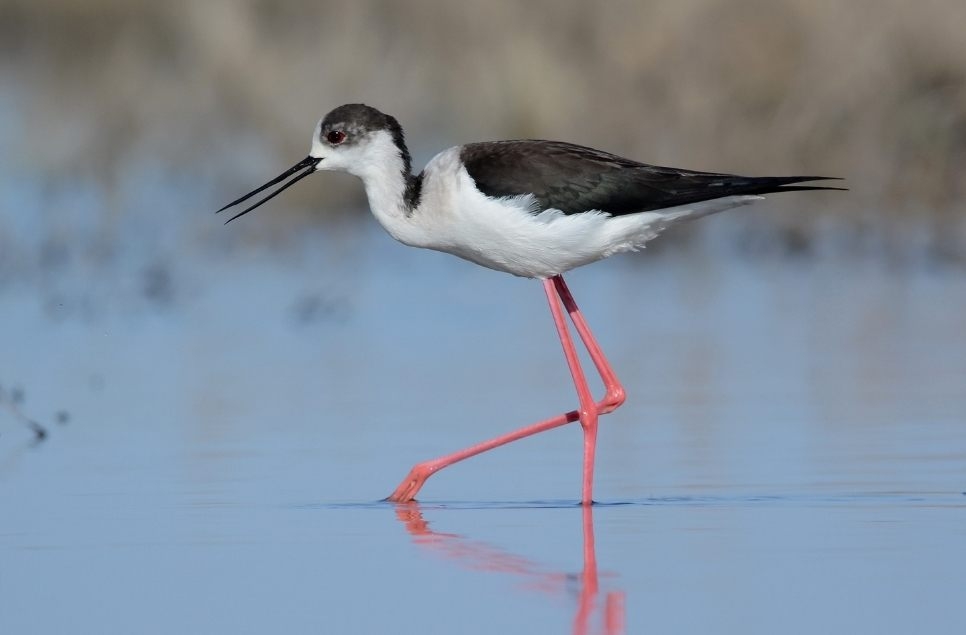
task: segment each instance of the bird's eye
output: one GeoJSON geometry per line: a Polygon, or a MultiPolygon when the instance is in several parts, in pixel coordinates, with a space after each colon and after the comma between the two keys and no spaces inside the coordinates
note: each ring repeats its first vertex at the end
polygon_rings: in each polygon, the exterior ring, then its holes
{"type": "Polygon", "coordinates": [[[338,130],[334,130],[327,133],[326,137],[329,143],[336,145],[341,144],[345,140],[346,136],[345,132],[338,130]]]}

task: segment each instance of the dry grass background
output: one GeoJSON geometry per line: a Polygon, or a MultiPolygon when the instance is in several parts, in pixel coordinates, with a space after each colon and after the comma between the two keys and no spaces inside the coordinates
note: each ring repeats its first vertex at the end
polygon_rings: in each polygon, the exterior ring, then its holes
{"type": "MultiPolygon", "coordinates": [[[[313,122],[334,105],[361,99],[396,115],[406,128],[418,161],[444,146],[470,140],[518,137],[557,138],[604,148],[652,163],[740,173],[822,173],[848,177],[849,194],[822,198],[807,215],[774,214],[776,224],[809,236],[824,218],[854,233],[874,233],[886,244],[901,245],[913,223],[929,249],[952,260],[966,255],[966,35],[966,3],[961,0],[776,0],[686,0],[671,2],[549,0],[468,2],[364,0],[335,1],[203,0],[176,3],[141,0],[0,0],[0,106],[5,113],[3,181],[26,173],[48,181],[92,178],[109,195],[121,187],[126,167],[150,155],[174,180],[190,174],[213,181],[212,187],[230,193],[303,157],[313,122]]],[[[342,203],[362,194],[354,183],[334,181],[342,203]]],[[[292,205],[317,200],[319,191],[305,188],[291,196],[292,205]]],[[[114,214],[123,213],[132,202],[115,197],[114,214]]]]}

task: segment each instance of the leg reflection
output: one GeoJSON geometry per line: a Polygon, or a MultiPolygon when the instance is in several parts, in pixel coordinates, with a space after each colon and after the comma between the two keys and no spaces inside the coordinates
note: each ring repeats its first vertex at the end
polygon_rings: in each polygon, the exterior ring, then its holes
{"type": "Polygon", "coordinates": [[[396,504],[396,516],[404,525],[416,544],[433,551],[470,569],[511,574],[525,580],[531,588],[553,593],[567,593],[575,580],[578,584],[577,604],[572,633],[576,635],[589,635],[596,633],[619,635],[625,633],[625,593],[619,590],[607,591],[600,601],[600,580],[596,558],[592,505],[581,506],[583,537],[583,566],[579,574],[550,571],[525,557],[457,534],[439,532],[431,529],[418,502],[396,504]]]}

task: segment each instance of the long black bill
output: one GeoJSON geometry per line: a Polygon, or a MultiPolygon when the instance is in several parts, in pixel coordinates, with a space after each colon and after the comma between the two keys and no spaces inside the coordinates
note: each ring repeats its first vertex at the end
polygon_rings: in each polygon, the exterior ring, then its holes
{"type": "Polygon", "coordinates": [[[298,173],[295,177],[270,194],[228,219],[225,224],[234,220],[260,206],[300,180],[316,171],[316,167],[322,159],[308,156],[288,170],[265,184],[219,209],[216,213],[221,212],[247,200],[259,193],[283,181],[294,174],[298,173]]]}

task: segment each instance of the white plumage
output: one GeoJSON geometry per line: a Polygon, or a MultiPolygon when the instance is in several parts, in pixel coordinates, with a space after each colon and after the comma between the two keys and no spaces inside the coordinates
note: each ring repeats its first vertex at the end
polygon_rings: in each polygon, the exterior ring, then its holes
{"type": "Polygon", "coordinates": [[[317,171],[346,171],[362,179],[373,215],[394,238],[407,245],[446,252],[486,267],[524,277],[547,279],[620,252],[639,249],[673,224],[753,202],[766,193],[837,188],[800,185],[824,177],[747,177],[646,165],[598,150],[560,142],[527,140],[477,143],[449,148],[434,156],[419,175],[413,175],[402,129],[394,118],[364,104],[347,104],[333,110],[315,126],[309,156],[272,181],[222,208],[227,209],[292,176],[287,183],[229,220],[249,212],[299,180],[317,171]]]}
{"type": "Polygon", "coordinates": [[[822,177],[747,177],[652,166],[593,149],[560,142],[531,140],[476,143],[450,148],[436,155],[419,175],[414,175],[401,127],[394,118],[364,104],[348,104],[330,111],[315,128],[310,155],[276,178],[220,209],[230,208],[289,178],[282,186],[228,220],[246,214],[296,182],[319,170],[344,170],[362,178],[373,215],[393,237],[405,244],[449,253],[489,268],[523,277],[540,278],[577,392],[578,408],[444,456],[416,464],[387,500],[395,502],[411,501],[429,476],[452,464],[513,441],[578,420],[584,433],[582,504],[591,505],[598,417],[616,410],[625,400],[624,389],[596,341],[561,275],[568,270],[625,251],[638,249],[674,223],[750,203],[771,192],[833,188],[799,185],[822,177]],[[604,395],[598,399],[592,394],[567,324],[565,310],[604,384],[604,395]]]}
{"type": "Polygon", "coordinates": [[[492,198],[481,193],[460,160],[460,147],[452,147],[436,155],[423,170],[422,197],[415,209],[407,208],[401,159],[392,137],[383,130],[370,135],[363,160],[358,160],[344,167],[344,162],[329,161],[321,144],[313,144],[311,156],[324,159],[318,169],[344,169],[362,178],[373,215],[394,238],[407,245],[446,252],[492,269],[530,278],[548,278],[620,252],[639,249],[669,226],[682,220],[699,217],[760,200],[761,196],[733,196],[653,211],[614,217],[596,210],[570,215],[553,209],[542,210],[533,195],[492,198]]]}

